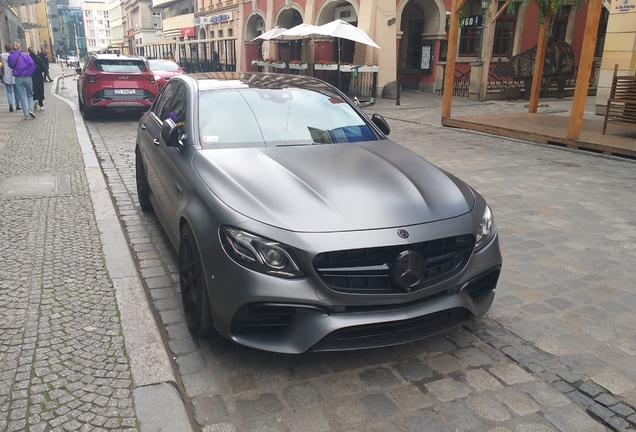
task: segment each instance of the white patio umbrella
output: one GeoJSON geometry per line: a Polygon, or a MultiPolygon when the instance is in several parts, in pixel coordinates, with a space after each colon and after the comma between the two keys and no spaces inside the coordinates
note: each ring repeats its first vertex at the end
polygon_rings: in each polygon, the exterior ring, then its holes
{"type": "Polygon", "coordinates": [[[307,38],[310,36],[308,35],[312,33],[319,27],[306,23],[302,23],[283,32],[271,38],[273,39],[282,40],[295,40],[307,38]]]}
{"type": "Polygon", "coordinates": [[[289,30],[283,27],[276,26],[270,30],[263,33],[250,41],[253,42],[257,40],[265,40],[265,41],[269,40],[282,33],[289,30]]]}
{"type": "Polygon", "coordinates": [[[342,20],[336,20],[320,26],[311,32],[311,37],[322,36],[328,36],[351,40],[357,42],[378,48],[380,48],[367,34],[364,30],[358,28],[342,20]]]}

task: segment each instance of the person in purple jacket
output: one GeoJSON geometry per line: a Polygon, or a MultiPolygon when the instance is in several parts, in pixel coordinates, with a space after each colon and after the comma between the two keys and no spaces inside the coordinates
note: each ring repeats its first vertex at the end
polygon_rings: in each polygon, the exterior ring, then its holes
{"type": "Polygon", "coordinates": [[[33,84],[31,76],[35,70],[35,64],[28,54],[21,51],[19,42],[13,42],[13,50],[9,56],[8,61],[9,68],[12,68],[15,79],[15,84],[17,88],[17,96],[19,99],[25,119],[35,118],[36,117],[33,111],[33,84]],[[26,101],[25,98],[25,91],[26,93],[26,101]]]}

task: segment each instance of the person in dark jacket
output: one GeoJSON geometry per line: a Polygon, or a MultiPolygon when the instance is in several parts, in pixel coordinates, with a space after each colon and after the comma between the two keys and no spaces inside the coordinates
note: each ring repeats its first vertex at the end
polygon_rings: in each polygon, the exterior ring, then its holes
{"type": "Polygon", "coordinates": [[[43,75],[46,69],[45,65],[40,58],[36,53],[34,47],[29,47],[28,50],[30,56],[36,66],[35,70],[32,75],[33,89],[33,106],[34,110],[43,109],[44,91],[44,79],[43,75]]]}
{"type": "Polygon", "coordinates": [[[51,82],[53,81],[50,76],[49,71],[49,64],[48,51],[47,49],[43,49],[38,55],[44,64],[46,68],[44,72],[44,80],[47,82],[51,82]]]}

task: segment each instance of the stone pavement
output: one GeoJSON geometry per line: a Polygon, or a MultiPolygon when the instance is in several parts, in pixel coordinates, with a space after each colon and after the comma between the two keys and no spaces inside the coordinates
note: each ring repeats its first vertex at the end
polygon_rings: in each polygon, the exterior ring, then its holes
{"type": "MultiPolygon", "coordinates": [[[[119,113],[86,123],[114,202],[177,373],[177,385],[198,426],[205,431],[493,431],[497,432],[635,430],[636,338],[634,270],[636,226],[633,162],[441,127],[439,117],[441,97],[406,91],[398,108],[394,101],[380,100],[366,111],[382,113],[391,123],[393,139],[468,182],[487,198],[494,211],[501,237],[504,265],[496,299],[488,316],[435,338],[397,347],[365,351],[284,356],[242,348],[218,338],[200,339],[190,336],[181,310],[176,254],[153,214],[139,211],[134,180],[134,143],[138,118],[119,113]]],[[[479,103],[456,98],[452,115],[525,111],[525,101],[479,103]]],[[[567,115],[571,100],[543,101],[541,111],[567,115]]],[[[74,85],[58,92],[73,103],[78,99],[74,85]]],[[[593,100],[587,114],[593,114],[593,100]]]]}
{"type": "MultiPolygon", "coordinates": [[[[191,430],[190,422],[175,384],[176,380],[115,213],[99,166],[82,121],[75,116],[68,104],[50,92],[52,84],[46,84],[45,111],[36,111],[37,119],[24,120],[20,112],[9,113],[4,85],[0,91],[0,295],[0,431],[107,431],[158,430],[162,426],[172,430],[191,430]]],[[[59,75],[60,67],[52,66],[51,76],[59,75]]]]}

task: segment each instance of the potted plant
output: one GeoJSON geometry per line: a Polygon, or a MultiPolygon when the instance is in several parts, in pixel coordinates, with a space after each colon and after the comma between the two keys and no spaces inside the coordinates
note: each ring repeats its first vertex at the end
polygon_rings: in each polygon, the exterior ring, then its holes
{"type": "Polygon", "coordinates": [[[258,58],[260,59],[256,60],[256,65],[262,67],[266,67],[270,65],[269,59],[258,58]]]}
{"type": "Polygon", "coordinates": [[[360,72],[378,72],[378,67],[377,65],[367,64],[363,66],[362,66],[357,70],[360,72]]]}
{"type": "Polygon", "coordinates": [[[340,67],[340,71],[343,72],[352,72],[352,67],[355,65],[347,64],[341,64],[340,67]]]}
{"type": "Polygon", "coordinates": [[[290,69],[303,70],[307,69],[308,67],[307,63],[303,61],[297,60],[291,60],[289,63],[289,67],[290,69]]]}
{"type": "Polygon", "coordinates": [[[277,69],[283,69],[287,67],[286,63],[280,60],[270,59],[270,66],[277,69]]]}
{"type": "Polygon", "coordinates": [[[315,63],[314,68],[314,69],[319,70],[337,70],[338,66],[336,62],[334,61],[320,60],[315,63]]]}

